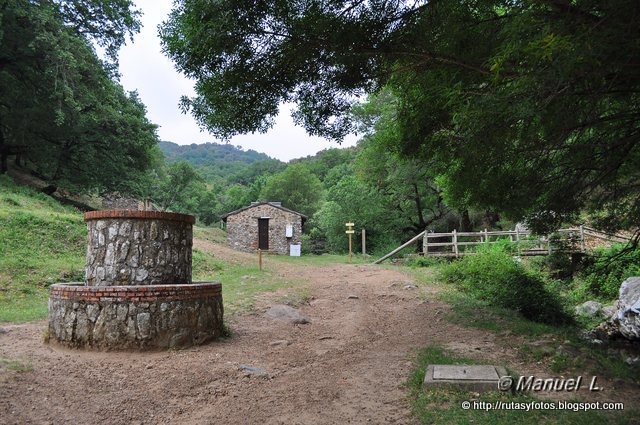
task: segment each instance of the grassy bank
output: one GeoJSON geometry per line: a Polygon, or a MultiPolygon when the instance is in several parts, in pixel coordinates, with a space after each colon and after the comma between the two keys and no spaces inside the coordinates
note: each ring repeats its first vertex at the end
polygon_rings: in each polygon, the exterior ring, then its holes
{"type": "MultiPolygon", "coordinates": [[[[493,333],[505,344],[517,347],[520,359],[527,363],[536,363],[548,370],[548,376],[565,376],[592,375],[633,384],[640,384],[640,368],[626,363],[629,353],[589,343],[581,335],[584,329],[581,321],[567,320],[576,302],[568,293],[560,291],[558,283],[536,267],[496,252],[484,252],[472,258],[455,261],[444,261],[428,259],[410,262],[405,269],[417,282],[436,290],[438,297],[450,305],[445,317],[451,323],[493,333]],[[526,309],[530,304],[536,304],[536,310],[526,309]]],[[[529,423],[585,424],[608,423],[633,423],[640,415],[636,406],[625,406],[625,412],[613,411],[584,412],[544,410],[521,411],[462,409],[462,401],[512,402],[523,403],[539,401],[530,395],[497,393],[479,396],[464,391],[446,390],[423,392],[422,387],[426,364],[465,364],[484,363],[480,357],[472,359],[461,358],[436,346],[426,347],[417,357],[413,374],[408,382],[412,397],[414,410],[421,423],[456,424],[466,423],[483,424],[505,424],[521,421],[529,423]]],[[[516,376],[520,371],[510,371],[516,376]]]]}
{"type": "Polygon", "coordinates": [[[47,311],[48,286],[56,282],[66,282],[82,280],[84,276],[84,258],[86,239],[86,228],[80,212],[72,208],[63,206],[53,199],[32,189],[17,185],[7,176],[0,176],[0,321],[22,322],[46,317],[47,311]]]}

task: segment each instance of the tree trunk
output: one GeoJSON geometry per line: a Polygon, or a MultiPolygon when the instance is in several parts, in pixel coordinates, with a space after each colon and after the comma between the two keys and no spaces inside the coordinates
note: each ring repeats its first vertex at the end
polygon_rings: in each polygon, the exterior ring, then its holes
{"type": "Polygon", "coordinates": [[[461,212],[460,226],[460,230],[464,232],[469,232],[473,230],[472,225],[470,218],[468,209],[466,209],[461,212]]]}
{"type": "Polygon", "coordinates": [[[0,174],[4,174],[6,173],[8,169],[7,160],[8,156],[8,152],[6,151],[4,133],[1,126],[0,127],[0,174]]]}

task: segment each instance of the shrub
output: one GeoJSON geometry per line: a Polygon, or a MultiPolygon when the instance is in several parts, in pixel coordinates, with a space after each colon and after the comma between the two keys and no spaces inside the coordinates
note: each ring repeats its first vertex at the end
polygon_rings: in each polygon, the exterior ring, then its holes
{"type": "Polygon", "coordinates": [[[326,252],[326,248],[327,240],[325,234],[321,230],[316,227],[312,227],[307,233],[302,234],[302,254],[304,255],[313,254],[318,255],[322,254],[326,252]]]}
{"type": "Polygon", "coordinates": [[[585,271],[582,277],[584,281],[583,287],[586,292],[596,297],[606,300],[612,300],[618,297],[620,285],[627,278],[633,276],[640,276],[640,249],[627,249],[622,245],[615,245],[611,247],[597,251],[593,258],[593,262],[585,271]]]}
{"type": "Polygon", "coordinates": [[[456,285],[464,291],[477,298],[485,301],[491,305],[518,311],[525,317],[531,320],[550,324],[565,323],[569,321],[569,317],[564,311],[558,297],[547,289],[543,275],[528,268],[510,255],[500,246],[481,247],[476,254],[467,256],[444,267],[441,272],[444,280],[456,285]]]}
{"type": "Polygon", "coordinates": [[[411,267],[430,267],[442,264],[448,260],[441,258],[437,257],[421,256],[416,256],[414,257],[409,257],[404,261],[404,265],[411,267]]]}

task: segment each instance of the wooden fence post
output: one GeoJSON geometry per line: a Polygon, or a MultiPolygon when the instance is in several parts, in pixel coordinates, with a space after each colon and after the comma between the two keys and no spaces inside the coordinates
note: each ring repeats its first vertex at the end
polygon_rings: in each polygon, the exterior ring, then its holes
{"type": "Polygon", "coordinates": [[[423,254],[424,256],[428,255],[429,250],[428,249],[428,234],[429,234],[428,230],[425,230],[425,232],[423,242],[423,254]]]}
{"type": "Polygon", "coordinates": [[[365,256],[366,254],[366,231],[363,227],[361,234],[362,244],[362,255],[365,256]]]}
{"type": "Polygon", "coordinates": [[[460,256],[459,255],[458,248],[457,233],[455,229],[454,229],[452,233],[453,251],[454,252],[456,257],[460,256]]]}

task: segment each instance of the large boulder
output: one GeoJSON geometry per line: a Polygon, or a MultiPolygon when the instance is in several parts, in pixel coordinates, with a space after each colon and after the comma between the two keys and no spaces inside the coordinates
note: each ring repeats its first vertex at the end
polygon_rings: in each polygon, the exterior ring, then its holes
{"type": "MultiPolygon", "coordinates": [[[[602,343],[603,341],[624,338],[630,340],[640,340],[640,277],[630,277],[623,282],[620,288],[619,294],[619,298],[615,307],[602,307],[602,312],[610,318],[593,329],[585,333],[585,337],[592,342],[597,343],[602,343]]],[[[579,309],[583,306],[579,306],[576,310],[577,315],[579,309]]],[[[590,310],[586,305],[583,310],[590,310]]],[[[590,307],[596,307],[592,304],[589,304],[590,307]]]]}
{"type": "Polygon", "coordinates": [[[617,306],[617,312],[612,318],[614,323],[617,324],[619,331],[625,338],[632,340],[640,340],[640,277],[630,277],[623,282],[620,288],[620,293],[617,306]]]}

